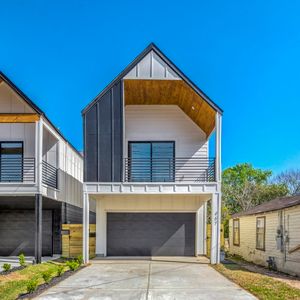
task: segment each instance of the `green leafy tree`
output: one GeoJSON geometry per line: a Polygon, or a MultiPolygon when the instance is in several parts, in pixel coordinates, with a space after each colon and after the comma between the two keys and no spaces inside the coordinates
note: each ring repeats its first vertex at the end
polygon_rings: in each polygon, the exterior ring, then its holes
{"type": "Polygon", "coordinates": [[[272,172],[268,170],[256,169],[249,163],[243,163],[227,169],[223,172],[222,179],[222,189],[223,205],[227,208],[223,212],[223,219],[228,219],[228,214],[232,214],[238,212],[247,210],[266,201],[272,200],[277,197],[287,195],[288,191],[286,185],[283,184],[269,183],[272,172]]]}
{"type": "Polygon", "coordinates": [[[300,169],[289,169],[291,170],[284,171],[275,176],[273,180],[273,183],[278,184],[283,184],[287,187],[289,195],[299,195],[300,193],[300,169]]]}

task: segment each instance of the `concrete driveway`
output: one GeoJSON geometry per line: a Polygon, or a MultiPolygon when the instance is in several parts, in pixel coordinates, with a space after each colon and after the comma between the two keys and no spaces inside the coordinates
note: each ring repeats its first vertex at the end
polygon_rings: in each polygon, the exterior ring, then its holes
{"type": "Polygon", "coordinates": [[[102,261],[93,261],[91,266],[85,268],[39,296],[39,299],[72,299],[76,300],[85,299],[113,299],[124,300],[141,299],[145,300],[150,299],[180,299],[184,300],[201,299],[215,299],[230,300],[241,299],[248,300],[256,298],[233,283],[225,278],[207,264],[155,261],[118,261],[114,260],[110,261],[104,260],[102,261]]]}

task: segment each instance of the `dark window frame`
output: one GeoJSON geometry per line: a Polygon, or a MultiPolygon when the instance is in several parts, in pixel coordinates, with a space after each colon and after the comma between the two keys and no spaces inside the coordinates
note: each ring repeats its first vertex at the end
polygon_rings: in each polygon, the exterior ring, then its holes
{"type": "Polygon", "coordinates": [[[261,217],[256,217],[256,249],[258,250],[265,251],[265,247],[266,233],[266,216],[259,216],[261,217]],[[258,221],[259,219],[263,219],[264,220],[263,237],[263,247],[258,247],[258,221]]]}
{"type": "Polygon", "coordinates": [[[236,246],[240,246],[240,219],[238,218],[234,219],[233,220],[233,245],[236,246]],[[238,229],[238,242],[235,241],[235,222],[239,223],[238,224],[237,231],[238,229]]]}
{"type": "MultiPolygon", "coordinates": [[[[2,144],[11,144],[18,143],[22,145],[22,150],[21,157],[22,155],[21,162],[21,180],[19,181],[14,181],[17,182],[23,182],[23,177],[24,169],[23,171],[24,165],[24,141],[5,141],[1,140],[0,143],[0,182],[2,182],[1,173],[1,168],[2,152],[2,144]]],[[[9,182],[15,182],[13,181],[6,181],[9,182]]]]}
{"type": "MultiPolygon", "coordinates": [[[[152,144],[155,143],[172,143],[173,145],[173,162],[175,165],[176,149],[176,142],[173,140],[142,140],[144,141],[139,140],[135,141],[136,140],[132,140],[128,141],[128,147],[127,151],[129,160],[131,157],[131,144],[149,144],[151,145],[150,152],[150,159],[152,159],[152,144]]],[[[175,172],[175,167],[173,167],[173,180],[168,182],[174,182],[175,180],[175,176],[176,170],[175,172]]],[[[150,179],[151,177],[150,182],[154,182],[152,180],[152,166],[151,164],[150,179]]],[[[130,166],[129,169],[130,170],[130,166]]],[[[130,173],[130,171],[128,172],[130,173]]]]}

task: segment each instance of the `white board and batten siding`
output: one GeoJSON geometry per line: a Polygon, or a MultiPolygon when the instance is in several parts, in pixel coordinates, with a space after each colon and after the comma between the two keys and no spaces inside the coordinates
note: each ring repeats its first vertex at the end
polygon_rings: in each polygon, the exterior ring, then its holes
{"type": "MultiPolygon", "coordinates": [[[[35,124],[29,123],[0,123],[0,141],[23,141],[24,149],[24,157],[33,158],[35,155],[35,124]]],[[[0,113],[34,113],[34,111],[3,81],[0,85],[0,113]]]]}
{"type": "Polygon", "coordinates": [[[208,142],[206,138],[206,134],[176,105],[127,105],[125,108],[125,157],[128,157],[128,141],[175,141],[175,157],[180,158],[187,158],[184,162],[184,166],[176,171],[176,175],[180,178],[184,178],[185,168],[187,168],[194,162],[189,158],[199,158],[208,159],[208,142]]]}
{"type": "Polygon", "coordinates": [[[177,80],[175,79],[180,79],[178,75],[153,51],[151,51],[138,63],[129,71],[127,75],[124,76],[124,79],[172,79],[177,80]]]}
{"type": "MultiPolygon", "coordinates": [[[[82,207],[83,158],[78,152],[73,149],[70,145],[61,135],[57,134],[55,130],[47,120],[42,117],[44,124],[48,126],[43,128],[43,159],[53,166],[59,169],[59,181],[57,190],[43,184],[42,191],[43,195],[56,200],[63,201],[76,206],[82,207]],[[51,128],[51,133],[47,128],[51,128]]],[[[35,158],[36,143],[35,139],[36,129],[36,123],[0,123],[0,141],[12,141],[23,142],[24,158],[35,158]]],[[[4,82],[0,83],[0,113],[36,113],[17,93],[4,82]]],[[[22,188],[18,187],[18,191],[22,194],[22,188]]],[[[90,205],[95,208],[94,202],[90,205]]]]}
{"type": "Polygon", "coordinates": [[[246,260],[261,265],[266,266],[268,265],[267,261],[270,257],[274,257],[275,259],[278,270],[290,274],[300,276],[300,249],[290,254],[289,251],[298,245],[300,245],[300,205],[289,208],[255,215],[244,216],[238,217],[240,224],[240,245],[238,246],[233,245],[233,221],[231,218],[229,225],[229,231],[230,253],[242,256],[246,260]],[[256,249],[256,218],[266,216],[266,224],[265,251],[256,249]],[[277,229],[280,224],[280,213],[282,210],[283,220],[282,224],[288,237],[287,242],[281,252],[277,247],[276,237],[277,233],[277,229]]]}

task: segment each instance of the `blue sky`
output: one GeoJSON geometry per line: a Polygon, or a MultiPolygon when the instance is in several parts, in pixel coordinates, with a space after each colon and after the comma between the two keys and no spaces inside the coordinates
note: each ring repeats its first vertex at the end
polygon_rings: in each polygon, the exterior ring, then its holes
{"type": "Polygon", "coordinates": [[[275,173],[290,167],[300,168],[300,55],[300,1],[162,1],[55,1],[8,1],[0,0],[1,37],[0,42],[0,69],[47,113],[48,117],[78,149],[82,149],[82,129],[81,110],[137,55],[151,42],[155,42],[171,60],[224,110],[223,125],[223,168],[242,162],[250,162],[256,167],[272,169],[275,173]]]}

